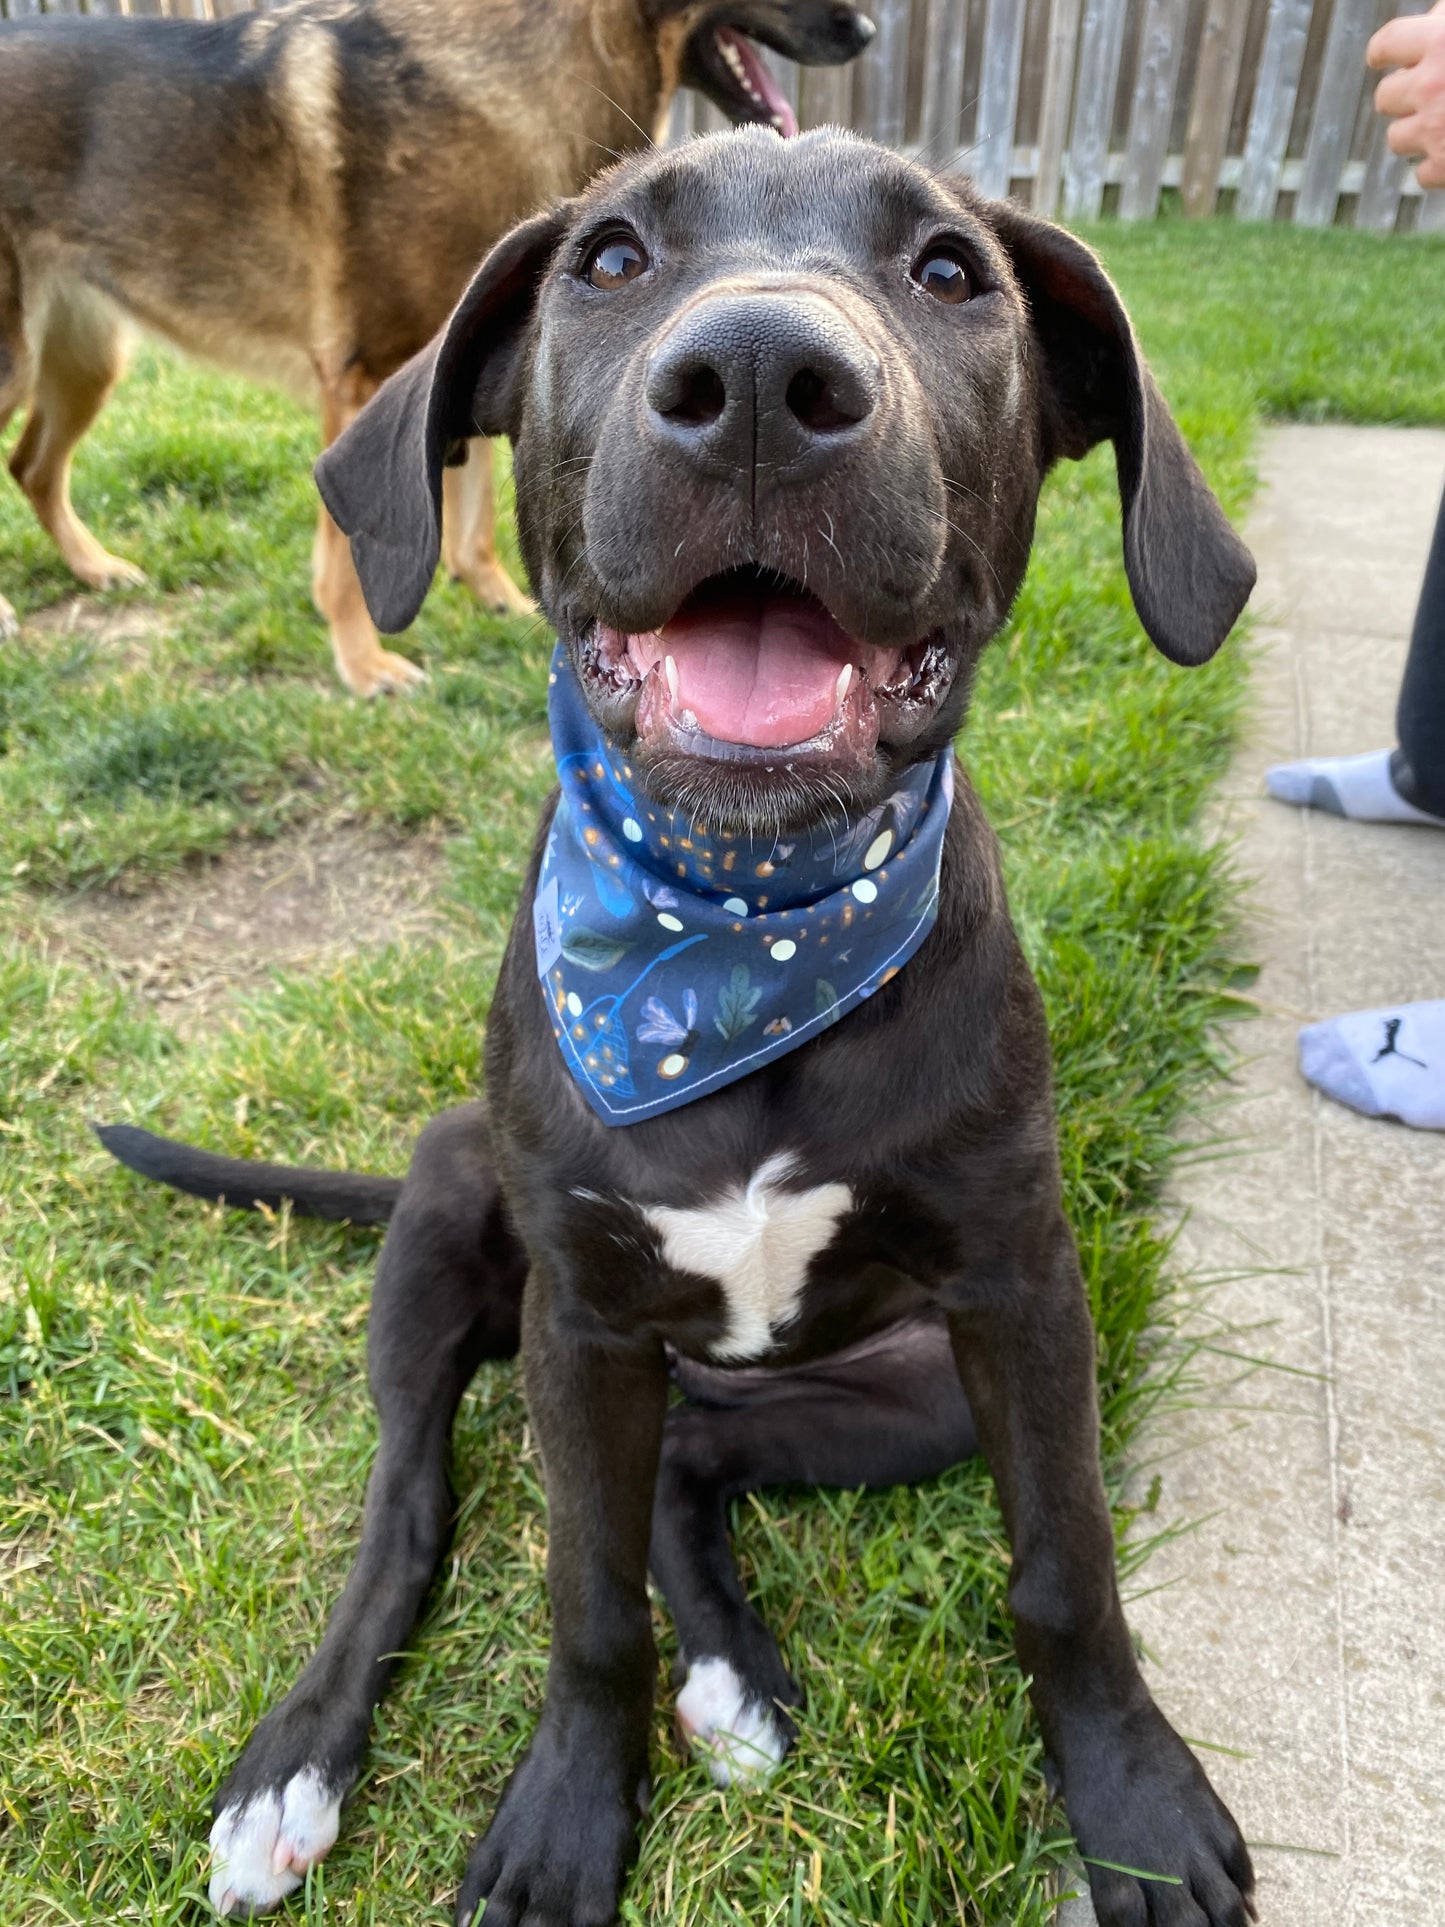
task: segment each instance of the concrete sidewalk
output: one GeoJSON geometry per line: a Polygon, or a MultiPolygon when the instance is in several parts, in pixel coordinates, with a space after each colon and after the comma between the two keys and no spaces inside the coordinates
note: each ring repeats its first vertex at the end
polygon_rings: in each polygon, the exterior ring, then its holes
{"type": "Polygon", "coordinates": [[[1233,1032],[1245,1059],[1208,1124],[1232,1139],[1228,1154],[1196,1162],[1178,1183],[1184,1264],[1208,1289],[1194,1330],[1234,1329],[1217,1343],[1282,1367],[1251,1372],[1214,1352],[1203,1359],[1207,1387],[1197,1408],[1158,1421],[1143,1451],[1163,1479],[1159,1522],[1204,1521],[1149,1561],[1128,1614],[1149,1652],[1148,1676],[1164,1708],[1192,1741],[1238,1751],[1202,1755],[1255,1850],[1262,1927],[1438,1927],[1445,1903],[1445,1136],[1362,1119],[1312,1093],[1298,1076],[1294,1033],[1303,1021],[1350,1008],[1445,995],[1445,832],[1366,826],[1290,809],[1264,799],[1265,765],[1309,752],[1350,752],[1394,743],[1393,705],[1430,531],[1445,475],[1445,432],[1296,426],[1267,434],[1251,540],[1259,560],[1254,722],[1217,806],[1221,833],[1237,839],[1240,870],[1252,879],[1245,953],[1261,960],[1260,1018],[1233,1032]]]}

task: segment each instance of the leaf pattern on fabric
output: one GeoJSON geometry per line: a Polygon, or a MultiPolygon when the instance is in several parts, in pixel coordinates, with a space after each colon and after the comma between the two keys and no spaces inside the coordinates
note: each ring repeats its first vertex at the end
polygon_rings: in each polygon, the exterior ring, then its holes
{"type": "Polygon", "coordinates": [[[561,951],[567,961],[592,972],[603,972],[614,967],[633,946],[629,941],[595,931],[589,927],[574,922],[563,936],[561,951]]]}
{"type": "Polygon", "coordinates": [[[820,977],[815,984],[815,1013],[820,1016],[826,1016],[829,1023],[837,1023],[839,1014],[837,1007],[840,1001],[838,993],[832,983],[820,977]]]}
{"type": "Polygon", "coordinates": [[[634,897],[622,881],[604,863],[593,860],[591,867],[594,885],[603,908],[612,916],[623,919],[631,915],[636,906],[634,897]]]}
{"type": "Polygon", "coordinates": [[[756,1009],[761,997],[761,991],[752,987],[750,973],[745,965],[735,965],[728,982],[720,991],[718,1011],[714,1020],[716,1029],[724,1040],[732,1041],[744,1034],[756,1020],[756,1009]]]}

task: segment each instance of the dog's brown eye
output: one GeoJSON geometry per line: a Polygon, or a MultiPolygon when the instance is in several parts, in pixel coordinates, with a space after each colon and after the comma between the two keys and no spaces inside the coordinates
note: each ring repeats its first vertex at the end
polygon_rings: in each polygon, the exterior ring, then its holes
{"type": "Polygon", "coordinates": [[[961,304],[969,299],[972,291],[970,277],[964,265],[954,256],[941,252],[929,252],[914,269],[914,278],[925,291],[942,303],[953,305],[961,304]]]}
{"type": "Polygon", "coordinates": [[[593,287],[606,290],[618,288],[642,274],[649,264],[647,256],[640,244],[629,236],[613,235],[596,244],[588,259],[583,276],[593,287]]]}

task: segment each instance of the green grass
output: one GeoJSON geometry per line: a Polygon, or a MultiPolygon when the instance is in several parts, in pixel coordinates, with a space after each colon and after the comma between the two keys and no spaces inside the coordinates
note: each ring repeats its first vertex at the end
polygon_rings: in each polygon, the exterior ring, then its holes
{"type": "MultiPolygon", "coordinates": [[[[200,1920],[208,1799],[252,1721],[288,1686],[346,1572],[373,1435],[361,1364],[373,1235],[217,1213],[132,1182],[92,1148],[87,1117],[130,1116],[238,1151],[396,1168],[425,1115],[476,1087],[488,996],[547,766],[542,695],[547,638],[531,625],[484,620],[455,588],[439,589],[407,643],[434,678],[414,702],[359,707],[340,696],[306,592],[313,428],[302,412],[251,387],[148,356],[80,456],[78,500],[106,540],[147,567],[153,587],[128,598],[165,625],[141,645],[35,628],[0,652],[0,1917],[11,1927],[200,1920]],[[242,840],[345,819],[448,836],[444,914],[435,939],[289,975],[232,1007],[214,1035],[183,1044],[102,970],[50,962],[30,934],[62,889],[148,886],[242,840]]],[[[1241,648],[1192,675],[1169,669],[1141,640],[1121,577],[1110,461],[1102,454],[1050,486],[1035,563],[1010,631],[985,668],[965,752],[1004,837],[1014,907],[1052,1013],[1068,1195],[1097,1318],[1107,1444],[1114,1472],[1149,1396],[1142,1373],[1168,1320],[1168,1249],[1149,1216],[1231,985],[1228,875],[1193,827],[1201,801],[1225,762],[1245,683],[1241,648]]],[[[770,1493],[738,1509],[747,1579],[808,1692],[799,1752],[765,1794],[721,1794],[677,1754],[660,1698],[654,1809],[626,1905],[632,1923],[1043,1923],[1066,1830],[1047,1803],[1004,1610],[1005,1555],[988,1478],[970,1465],[920,1490],[881,1495],[770,1493]]],[[[456,1460],[465,1506],[456,1548],[389,1701],[339,1848],[292,1917],[341,1926],[445,1921],[465,1847],[525,1741],[544,1677],[544,1519],[514,1371],[484,1371],[459,1423],[456,1460]]],[[[1170,225],[1097,231],[1184,423],[1232,510],[1243,509],[1259,409],[1382,420],[1445,420],[1439,245],[1170,225]]],[[[0,491],[0,585],[32,615],[72,588],[10,489],[0,491]]]]}

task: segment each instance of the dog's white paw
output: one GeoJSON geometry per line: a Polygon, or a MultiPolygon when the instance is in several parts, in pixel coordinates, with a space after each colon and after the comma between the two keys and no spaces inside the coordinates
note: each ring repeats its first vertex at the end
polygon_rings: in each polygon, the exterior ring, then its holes
{"type": "Polygon", "coordinates": [[[341,1799],[330,1791],[315,1768],[307,1768],[292,1777],[282,1791],[255,1795],[225,1809],[215,1820],[210,1837],[211,1863],[209,1898],[218,1915],[243,1918],[273,1908],[300,1886],[308,1869],[324,1857],[337,1840],[341,1799]]]}
{"type": "Polygon", "coordinates": [[[676,1704],[677,1721],[692,1747],[706,1759],[712,1779],[720,1786],[759,1784],[770,1777],[787,1752],[788,1739],[769,1704],[752,1699],[726,1658],[712,1657],[693,1662],[676,1704]]]}

